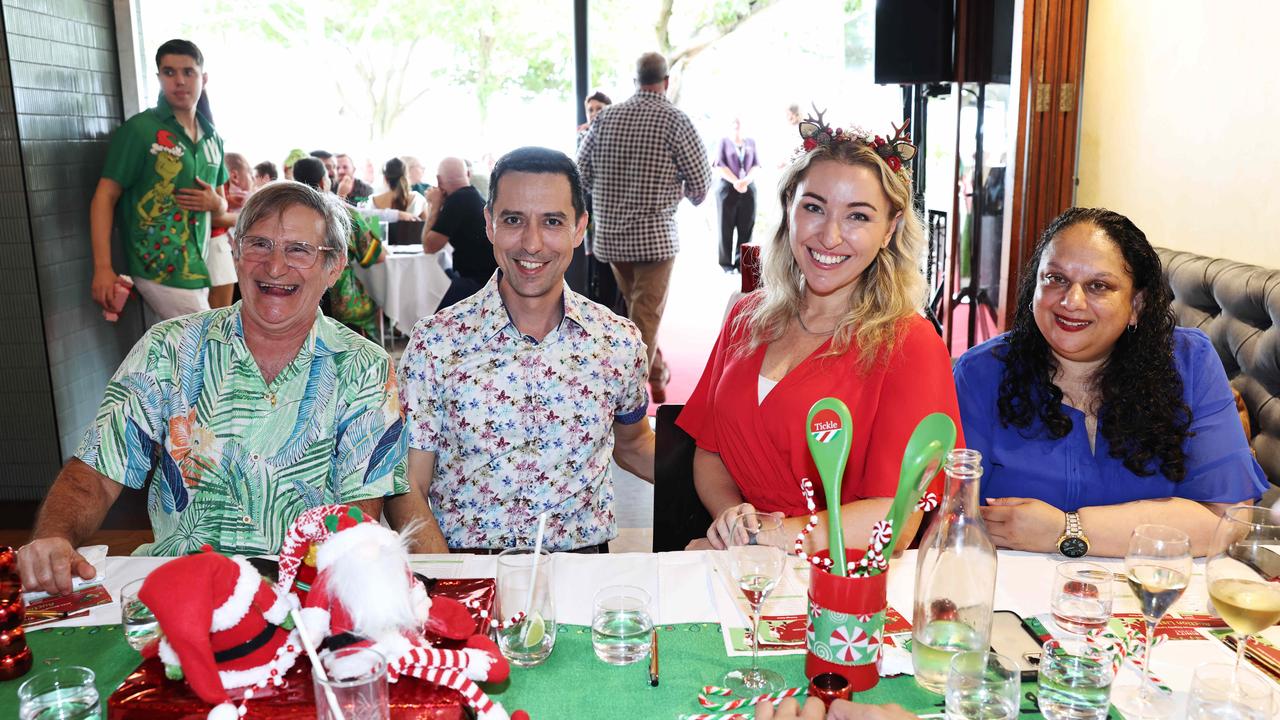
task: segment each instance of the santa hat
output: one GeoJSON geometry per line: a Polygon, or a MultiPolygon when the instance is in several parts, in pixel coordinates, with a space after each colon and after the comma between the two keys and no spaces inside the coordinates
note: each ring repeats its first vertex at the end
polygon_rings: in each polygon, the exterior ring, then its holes
{"type": "MultiPolygon", "coordinates": [[[[188,684],[202,700],[216,705],[209,718],[232,718],[237,715],[228,690],[278,684],[303,649],[295,631],[283,627],[291,609],[297,604],[289,595],[276,592],[243,557],[229,557],[210,551],[171,559],[150,574],[139,592],[139,599],[154,613],[163,634],[157,652],[166,665],[180,667],[188,684]]],[[[244,693],[245,700],[252,696],[252,689],[244,693]]]]}
{"type": "MultiPolygon", "coordinates": [[[[288,592],[298,575],[304,560],[312,545],[324,543],[334,535],[366,523],[371,527],[379,525],[374,519],[364,514],[359,508],[340,504],[332,504],[312,508],[300,514],[289,527],[279,552],[279,566],[276,587],[279,592],[288,592]]],[[[323,561],[317,553],[317,569],[321,570],[330,564],[336,555],[331,552],[326,554],[323,561]]],[[[343,542],[354,544],[357,540],[353,538],[343,542]]]]}

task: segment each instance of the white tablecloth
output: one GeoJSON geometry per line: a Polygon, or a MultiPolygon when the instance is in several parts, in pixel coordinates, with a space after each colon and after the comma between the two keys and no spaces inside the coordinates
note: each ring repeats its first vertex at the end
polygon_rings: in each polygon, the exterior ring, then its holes
{"type": "Polygon", "coordinates": [[[433,314],[450,286],[450,280],[442,268],[441,253],[425,254],[419,246],[389,246],[386,261],[366,268],[355,266],[356,275],[375,301],[399,331],[407,335],[420,318],[433,314]]]}
{"type": "MultiPolygon", "coordinates": [[[[562,553],[554,555],[553,564],[557,621],[567,624],[590,625],[594,593],[607,585],[628,584],[642,587],[658,599],[652,609],[659,624],[720,622],[723,609],[734,605],[725,588],[711,573],[710,551],[652,554],[635,553],[594,555],[562,553]]],[[[1012,610],[1027,618],[1048,611],[1053,568],[1061,558],[1027,553],[1001,551],[994,609],[1012,610]]],[[[1217,641],[1169,641],[1158,647],[1152,669],[1184,701],[1194,668],[1204,662],[1230,662],[1234,655],[1217,641]]],[[[414,555],[414,569],[432,578],[494,577],[497,557],[465,555],[414,555]]],[[[916,551],[909,551],[891,564],[887,592],[889,604],[911,619],[916,551]]],[[[124,584],[144,576],[168,558],[109,557],[107,561],[105,586],[115,598],[124,584]]],[[[1207,606],[1203,561],[1197,561],[1189,589],[1171,612],[1204,613],[1207,606]]],[[[121,621],[117,603],[94,608],[89,616],[60,622],[58,626],[113,624],[121,621]]],[[[1115,584],[1115,612],[1135,612],[1136,602],[1123,584],[1115,584]]],[[[1117,681],[1117,685],[1136,685],[1138,676],[1127,669],[1117,681]]],[[[1123,572],[1122,560],[1092,560],[1117,572],[1123,572]]],[[[805,573],[796,573],[796,578],[807,578],[805,573]]]]}

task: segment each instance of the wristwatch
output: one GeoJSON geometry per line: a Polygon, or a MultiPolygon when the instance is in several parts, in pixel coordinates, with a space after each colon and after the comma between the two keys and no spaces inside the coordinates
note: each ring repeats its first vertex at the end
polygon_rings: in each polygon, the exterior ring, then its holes
{"type": "Polygon", "coordinates": [[[1084,556],[1088,553],[1090,546],[1088,539],[1082,528],[1078,514],[1074,512],[1067,512],[1064,531],[1057,542],[1058,552],[1069,558],[1079,558],[1084,556]]]}

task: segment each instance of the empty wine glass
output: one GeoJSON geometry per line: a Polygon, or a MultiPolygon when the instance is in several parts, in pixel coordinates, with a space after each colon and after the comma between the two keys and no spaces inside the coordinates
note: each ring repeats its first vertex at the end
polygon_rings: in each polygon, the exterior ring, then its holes
{"type": "Polygon", "coordinates": [[[1280,544],[1280,525],[1270,508],[1238,504],[1226,510],[1217,525],[1209,550],[1206,574],[1209,595],[1217,612],[1236,633],[1236,656],[1235,673],[1239,674],[1248,638],[1280,621],[1280,586],[1270,581],[1280,575],[1280,556],[1272,549],[1280,544]]]}
{"type": "Polygon", "coordinates": [[[781,548],[782,534],[782,519],[774,515],[761,513],[744,513],[734,523],[728,549],[734,581],[747,599],[752,611],[752,663],[750,668],[731,671],[725,676],[723,684],[740,696],[755,695],[773,692],[784,687],[783,678],[777,672],[758,668],[759,627],[761,610],[764,600],[777,584],[786,565],[786,557],[781,548]]]}
{"type": "Polygon", "coordinates": [[[1146,641],[1141,684],[1137,687],[1116,688],[1111,701],[1128,718],[1165,718],[1174,711],[1175,705],[1170,695],[1151,689],[1151,649],[1155,628],[1171,607],[1182,595],[1190,579],[1192,565],[1189,536],[1176,528],[1158,525],[1140,525],[1133,530],[1125,560],[1125,569],[1129,586],[1139,601],[1146,624],[1146,641]]]}

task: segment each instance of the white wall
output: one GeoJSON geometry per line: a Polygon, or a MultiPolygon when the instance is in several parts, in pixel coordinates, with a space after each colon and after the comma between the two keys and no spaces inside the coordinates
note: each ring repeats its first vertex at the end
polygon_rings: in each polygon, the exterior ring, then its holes
{"type": "Polygon", "coordinates": [[[1091,0],[1088,12],[1076,205],[1104,206],[1129,216],[1156,245],[1280,269],[1280,35],[1280,2],[1268,0],[1091,0]]]}

